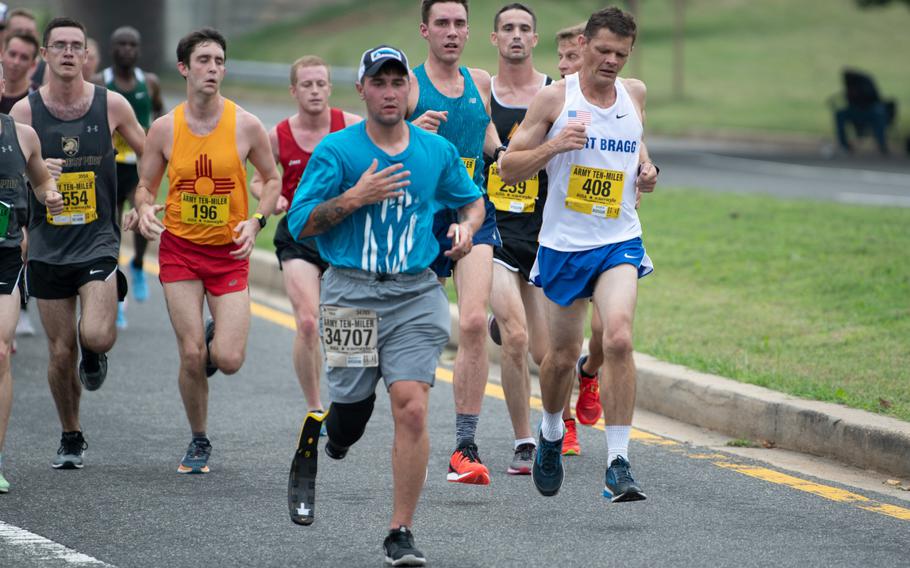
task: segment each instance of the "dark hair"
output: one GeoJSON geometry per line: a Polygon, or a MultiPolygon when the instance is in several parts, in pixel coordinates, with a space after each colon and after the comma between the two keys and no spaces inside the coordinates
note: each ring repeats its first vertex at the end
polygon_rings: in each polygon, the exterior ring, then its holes
{"type": "Polygon", "coordinates": [[[469,10],[468,0],[421,0],[421,19],[424,24],[429,24],[429,14],[433,5],[441,3],[454,3],[463,5],[467,14],[469,10]]]}
{"type": "Polygon", "coordinates": [[[66,17],[59,17],[51,20],[45,28],[43,36],[43,41],[45,48],[47,45],[49,37],[52,30],[58,28],[77,28],[81,30],[84,37],[87,37],[85,26],[80,22],[74,19],[66,17]]]}
{"type": "Polygon", "coordinates": [[[6,15],[6,20],[7,22],[14,17],[24,17],[33,21],[36,21],[36,17],[34,13],[28,9],[22,8],[16,8],[9,11],[6,15]]]}
{"type": "Polygon", "coordinates": [[[189,67],[191,55],[196,46],[202,43],[213,42],[217,43],[223,50],[226,58],[227,57],[226,42],[225,38],[218,30],[208,27],[204,27],[188,34],[179,41],[176,52],[178,61],[189,67]]]}
{"type": "Polygon", "coordinates": [[[11,40],[18,39],[34,47],[34,53],[31,60],[33,60],[37,57],[40,47],[38,40],[30,33],[21,31],[18,31],[5,36],[4,41],[4,50],[8,49],[11,40]]]}
{"type": "Polygon", "coordinates": [[[514,2],[504,6],[497,11],[494,17],[494,31],[498,30],[500,16],[505,12],[511,10],[521,10],[531,15],[532,19],[532,28],[536,33],[536,28],[537,20],[536,15],[530,7],[524,4],[518,2],[514,2]]]}
{"type": "Polygon", "coordinates": [[[634,45],[637,33],[637,27],[633,16],[615,6],[606,8],[592,14],[585,26],[584,35],[587,40],[591,40],[601,29],[605,28],[620,37],[631,37],[634,45]]]}

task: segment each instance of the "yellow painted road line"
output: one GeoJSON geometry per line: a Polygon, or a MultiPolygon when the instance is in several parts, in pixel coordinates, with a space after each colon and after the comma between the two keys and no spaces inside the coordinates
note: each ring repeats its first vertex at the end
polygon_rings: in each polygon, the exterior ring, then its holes
{"type": "MultiPolygon", "coordinates": [[[[687,453],[684,445],[672,440],[633,428],[631,438],[643,444],[668,447],[692,459],[711,460],[715,466],[765,481],[816,495],[825,499],[854,506],[860,509],[884,515],[904,521],[910,521],[910,509],[879,502],[846,490],[813,482],[777,471],[736,461],[735,456],[719,453],[687,453]]],[[[293,315],[256,302],[251,302],[251,313],[256,316],[291,330],[297,330],[293,315]]],[[[487,396],[501,400],[505,400],[504,392],[499,384],[488,383],[485,392],[487,396]]],[[[448,383],[453,383],[453,374],[451,370],[439,367],[436,374],[438,379],[448,383]]],[[[531,409],[542,410],[542,400],[538,397],[532,396],[530,400],[531,409]]],[[[146,263],[144,267],[147,272],[158,275],[158,264],[146,263]]],[[[593,428],[604,430],[604,423],[602,418],[593,428]]],[[[125,256],[121,256],[120,263],[125,264],[130,260],[125,256]]]]}

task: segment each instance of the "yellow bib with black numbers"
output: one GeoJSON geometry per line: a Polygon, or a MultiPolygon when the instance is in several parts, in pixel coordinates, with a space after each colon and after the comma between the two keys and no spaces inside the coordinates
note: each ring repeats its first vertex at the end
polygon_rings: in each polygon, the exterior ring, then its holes
{"type": "Polygon", "coordinates": [[[468,173],[469,177],[473,179],[475,170],[476,160],[475,158],[467,158],[463,157],[461,158],[468,173]]]}
{"type": "Polygon", "coordinates": [[[190,225],[198,225],[223,226],[228,223],[230,210],[230,194],[212,195],[202,195],[194,193],[182,192],[180,201],[181,209],[181,222],[190,225]]]}
{"type": "Polygon", "coordinates": [[[527,180],[514,185],[506,185],[500,176],[498,170],[498,166],[495,162],[490,165],[487,187],[487,194],[497,210],[514,213],[533,213],[539,193],[539,179],[537,174],[527,180]]]}
{"type": "Polygon", "coordinates": [[[58,215],[51,215],[48,211],[47,216],[48,223],[55,225],[79,225],[91,223],[97,219],[95,180],[95,172],[72,172],[61,174],[57,182],[57,188],[63,199],[64,211],[58,215]]]}
{"type": "Polygon", "coordinates": [[[571,169],[565,205],[568,209],[586,214],[604,218],[618,218],[621,210],[624,184],[624,172],[620,171],[594,168],[585,166],[573,165],[571,169]]]}

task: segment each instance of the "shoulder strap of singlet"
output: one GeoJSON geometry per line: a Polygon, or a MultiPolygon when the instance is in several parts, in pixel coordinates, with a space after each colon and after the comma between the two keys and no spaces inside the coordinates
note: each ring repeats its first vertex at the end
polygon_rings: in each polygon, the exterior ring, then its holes
{"type": "Polygon", "coordinates": [[[336,108],[330,108],[330,132],[333,132],[344,129],[345,127],[344,111],[340,109],[336,108]]]}
{"type": "Polygon", "coordinates": [[[104,84],[108,85],[112,84],[114,79],[113,70],[110,66],[102,71],[104,84]]]}
{"type": "Polygon", "coordinates": [[[137,81],[138,82],[142,83],[146,80],[144,71],[137,67],[134,70],[134,75],[137,81]]]}

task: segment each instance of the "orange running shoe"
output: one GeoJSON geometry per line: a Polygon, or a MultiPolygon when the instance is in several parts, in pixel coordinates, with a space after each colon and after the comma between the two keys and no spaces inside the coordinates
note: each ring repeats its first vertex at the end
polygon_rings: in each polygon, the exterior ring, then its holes
{"type": "Polygon", "coordinates": [[[578,456],[581,454],[581,450],[577,435],[577,428],[575,419],[564,419],[565,429],[565,433],[562,446],[562,455],[567,456],[578,456]]]}
{"type": "Polygon", "coordinates": [[[478,454],[478,450],[476,444],[470,443],[457,448],[453,453],[450,462],[447,477],[447,481],[468,484],[486,485],[490,484],[490,476],[488,468],[482,464],[478,454]]]}
{"type": "Polygon", "coordinates": [[[575,410],[576,417],[581,424],[588,425],[593,425],[598,421],[602,413],[602,407],[599,394],[599,377],[597,372],[593,377],[585,375],[582,369],[584,364],[587,359],[587,355],[584,355],[578,359],[576,366],[576,376],[580,385],[580,393],[577,400],[575,410]]]}

